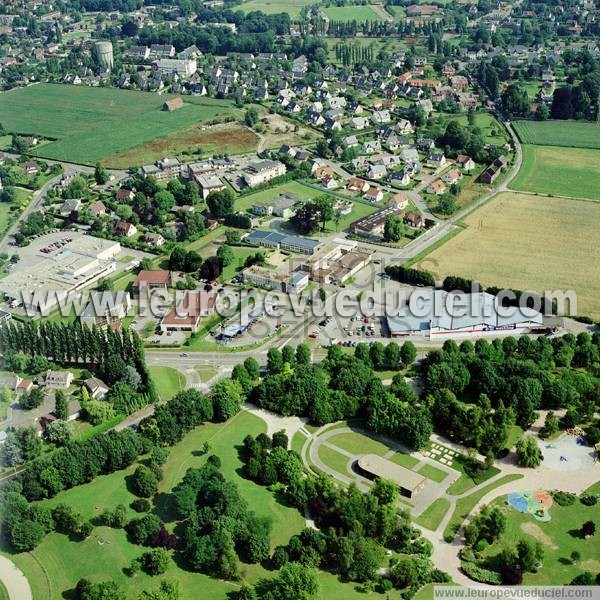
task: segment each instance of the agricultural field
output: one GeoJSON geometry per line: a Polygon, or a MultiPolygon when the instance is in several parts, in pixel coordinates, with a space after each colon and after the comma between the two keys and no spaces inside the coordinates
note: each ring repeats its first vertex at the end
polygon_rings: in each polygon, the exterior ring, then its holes
{"type": "Polygon", "coordinates": [[[356,21],[360,22],[365,21],[381,21],[386,20],[380,13],[370,6],[346,6],[342,7],[331,7],[323,8],[322,11],[333,21],[356,21]]]}
{"type": "Polygon", "coordinates": [[[567,149],[554,146],[523,145],[523,164],[515,179],[511,182],[510,187],[517,190],[555,195],[562,195],[577,198],[583,198],[600,201],[600,149],[582,148],[571,148],[567,149]]]}
{"type": "Polygon", "coordinates": [[[293,19],[299,16],[302,8],[313,3],[309,0],[248,0],[235,7],[236,10],[240,10],[244,12],[261,11],[266,14],[287,13],[293,19]]]}
{"type": "Polygon", "coordinates": [[[513,122],[513,126],[522,143],[529,144],[582,148],[591,148],[600,149],[600,124],[596,123],[580,121],[526,121],[520,120],[513,122]]]}
{"type": "Polygon", "coordinates": [[[495,285],[525,290],[575,290],[578,295],[578,314],[600,318],[600,281],[589,277],[589,266],[600,262],[600,249],[597,242],[597,225],[600,208],[597,203],[521,194],[510,192],[501,194],[466,218],[467,228],[417,263],[417,267],[431,271],[440,280],[450,274],[479,279],[484,286],[495,285]]]}
{"type": "Polygon", "coordinates": [[[8,131],[23,134],[34,134],[55,140],[36,149],[35,154],[44,158],[91,164],[116,154],[231,111],[233,105],[229,101],[187,97],[184,106],[172,113],[160,110],[168,96],[107,88],[98,88],[48,84],[41,84],[0,94],[0,121],[8,131]]]}

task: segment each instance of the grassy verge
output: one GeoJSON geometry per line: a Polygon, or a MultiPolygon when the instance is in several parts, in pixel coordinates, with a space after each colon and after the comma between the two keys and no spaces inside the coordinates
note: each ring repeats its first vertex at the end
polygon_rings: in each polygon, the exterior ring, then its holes
{"type": "Polygon", "coordinates": [[[430,530],[435,531],[441,522],[450,507],[450,501],[445,498],[438,498],[418,517],[415,518],[415,523],[430,530]]]}
{"type": "Polygon", "coordinates": [[[185,389],[185,378],[181,372],[174,368],[161,366],[150,366],[150,372],[156,387],[159,398],[162,401],[166,401],[170,399],[178,392],[185,389]]]}

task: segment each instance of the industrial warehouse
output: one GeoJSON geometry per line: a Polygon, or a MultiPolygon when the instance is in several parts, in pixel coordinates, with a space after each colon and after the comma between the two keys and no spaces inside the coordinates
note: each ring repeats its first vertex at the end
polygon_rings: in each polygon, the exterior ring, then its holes
{"type": "Polygon", "coordinates": [[[543,326],[544,320],[542,313],[528,309],[520,309],[512,307],[509,314],[503,314],[508,309],[499,309],[497,297],[487,293],[471,294],[457,294],[438,290],[436,291],[420,291],[417,304],[418,311],[411,312],[406,305],[401,314],[387,316],[387,326],[392,337],[414,335],[418,334],[431,338],[447,336],[469,336],[474,334],[503,333],[514,335],[528,333],[543,326]]]}

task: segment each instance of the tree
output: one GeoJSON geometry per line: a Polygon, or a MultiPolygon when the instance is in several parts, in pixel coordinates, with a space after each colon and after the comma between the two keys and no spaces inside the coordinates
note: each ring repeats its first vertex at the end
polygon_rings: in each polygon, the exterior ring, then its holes
{"type": "Polygon", "coordinates": [[[588,520],[582,524],[581,531],[582,535],[586,538],[595,535],[596,530],[596,526],[594,522],[590,520],[588,520]]]}
{"type": "Polygon", "coordinates": [[[298,365],[311,365],[312,359],[310,348],[306,344],[302,343],[296,347],[295,359],[298,365]]]}
{"type": "Polygon", "coordinates": [[[501,100],[503,108],[510,116],[517,117],[525,117],[529,115],[530,109],[530,101],[525,89],[518,84],[510,84],[504,91],[501,96],[501,100]]]}
{"type": "Polygon", "coordinates": [[[46,532],[41,524],[27,519],[18,521],[10,528],[10,543],[17,552],[26,552],[31,551],[37,547],[44,537],[46,532]]]}
{"type": "Polygon", "coordinates": [[[280,351],[275,348],[269,348],[267,355],[267,367],[270,373],[275,374],[280,373],[283,367],[283,358],[280,351]]]}
{"type": "Polygon", "coordinates": [[[369,493],[378,498],[381,504],[395,504],[399,495],[399,490],[398,485],[391,481],[380,478],[377,478],[369,493]]]}
{"type": "Polygon", "coordinates": [[[249,357],[244,360],[244,366],[249,375],[252,380],[256,380],[258,377],[260,372],[260,368],[258,362],[253,357],[249,357]]]}
{"type": "Polygon", "coordinates": [[[22,395],[20,400],[20,404],[24,409],[28,410],[39,407],[43,404],[45,398],[43,389],[39,387],[34,387],[27,393],[22,395]]]}
{"type": "Polygon", "coordinates": [[[77,584],[75,591],[75,600],[122,600],[123,596],[122,592],[116,583],[111,581],[93,583],[86,579],[80,579],[77,584]]]}
{"type": "Polygon", "coordinates": [[[540,429],[539,434],[539,438],[545,439],[551,436],[559,430],[559,423],[558,419],[553,411],[549,411],[546,416],[544,426],[540,429]]]}
{"type": "Polygon", "coordinates": [[[46,428],[45,434],[48,440],[58,446],[64,446],[69,442],[73,435],[73,427],[68,421],[58,420],[49,424],[46,428]]]}
{"type": "Polygon", "coordinates": [[[526,539],[521,539],[517,545],[517,549],[518,565],[522,571],[529,572],[533,572],[537,571],[536,563],[542,560],[543,556],[543,549],[540,542],[526,539]]]}
{"type": "Polygon", "coordinates": [[[109,174],[105,167],[99,163],[96,163],[94,174],[95,181],[99,185],[103,185],[107,183],[109,179],[109,174]]]}
{"type": "Polygon", "coordinates": [[[156,515],[149,513],[139,518],[134,519],[127,524],[126,529],[134,543],[139,544],[145,543],[149,537],[157,533],[160,529],[161,521],[156,515]]]}
{"type": "Polygon", "coordinates": [[[238,381],[227,380],[223,380],[214,385],[211,391],[211,396],[214,412],[214,420],[218,422],[223,422],[234,416],[240,409],[244,399],[242,387],[238,381]]]}
{"type": "Polygon", "coordinates": [[[333,218],[333,202],[331,198],[326,195],[322,195],[315,199],[314,203],[317,208],[319,213],[319,217],[321,224],[321,230],[324,231],[326,223],[333,218]]]}
{"type": "Polygon", "coordinates": [[[442,214],[446,215],[450,215],[454,213],[457,207],[456,199],[455,195],[450,192],[446,192],[440,196],[438,200],[438,211],[442,214]]]}
{"type": "Polygon", "coordinates": [[[155,473],[150,469],[144,465],[140,465],[135,470],[132,476],[131,484],[133,491],[137,496],[147,498],[154,495],[157,491],[158,487],[158,479],[155,473]]]}
{"type": "Polygon", "coordinates": [[[232,249],[228,245],[222,244],[217,250],[216,256],[220,259],[223,267],[230,265],[234,261],[235,257],[232,249]]]}
{"type": "Polygon", "coordinates": [[[387,217],[384,226],[384,241],[389,242],[398,242],[403,238],[406,232],[406,228],[400,215],[395,214],[387,217]]]}
{"type": "Polygon", "coordinates": [[[257,107],[251,107],[246,110],[244,118],[245,124],[249,127],[254,127],[259,119],[259,113],[257,107]]]}
{"type": "Polygon", "coordinates": [[[68,417],[68,405],[65,394],[62,390],[58,390],[55,394],[55,414],[57,418],[61,420],[66,421],[68,417]]]}
{"type": "Polygon", "coordinates": [[[207,199],[207,204],[212,215],[216,218],[222,218],[233,212],[234,204],[234,196],[232,191],[228,188],[222,191],[210,193],[207,199]]]}
{"type": "Polygon", "coordinates": [[[161,575],[167,570],[170,558],[168,552],[163,548],[156,548],[143,554],[140,559],[143,570],[150,575],[161,575]]]}
{"type": "Polygon", "coordinates": [[[319,597],[320,589],[320,585],[316,573],[313,569],[296,562],[292,562],[283,566],[277,577],[270,582],[270,588],[264,596],[265,600],[313,600],[319,597]]]}
{"type": "Polygon", "coordinates": [[[458,150],[464,149],[468,141],[469,137],[468,131],[456,120],[451,120],[447,125],[444,134],[441,139],[442,145],[448,146],[453,149],[458,150]]]}
{"type": "Polygon", "coordinates": [[[412,342],[408,341],[404,342],[400,349],[400,359],[403,365],[406,367],[410,366],[415,360],[417,355],[417,351],[415,346],[412,342]]]}
{"type": "Polygon", "coordinates": [[[573,99],[572,89],[571,86],[557,87],[553,93],[553,99],[550,111],[550,114],[553,119],[560,119],[564,120],[573,118],[574,114],[573,99]]]}
{"type": "Polygon", "coordinates": [[[308,202],[302,206],[291,219],[293,226],[302,234],[310,234],[314,233],[318,230],[321,214],[318,206],[313,202],[308,202]]]}
{"type": "Polygon", "coordinates": [[[524,436],[517,442],[516,447],[517,461],[520,466],[532,468],[539,466],[543,459],[542,453],[534,437],[530,436],[524,436]]]}

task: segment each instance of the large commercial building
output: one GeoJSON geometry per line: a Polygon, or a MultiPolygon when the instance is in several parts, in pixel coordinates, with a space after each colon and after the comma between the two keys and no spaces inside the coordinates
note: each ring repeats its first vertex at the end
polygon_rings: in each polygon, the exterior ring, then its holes
{"type": "Polygon", "coordinates": [[[385,224],[389,216],[398,215],[402,212],[403,203],[399,200],[393,200],[386,206],[350,224],[349,229],[353,234],[367,238],[378,239],[383,239],[385,224]]]}
{"type": "Polygon", "coordinates": [[[40,254],[39,259],[19,264],[16,270],[0,281],[0,291],[16,306],[23,304],[27,310],[39,310],[41,301],[49,311],[56,306],[59,300],[90,285],[99,279],[107,276],[114,272],[116,267],[116,257],[122,250],[118,242],[96,238],[91,236],[80,236],[65,244],[58,252],[51,254],[40,254]],[[37,293],[37,299],[32,295],[37,293]]]}
{"type": "Polygon", "coordinates": [[[214,312],[217,295],[215,292],[193,291],[187,291],[177,306],[171,309],[163,318],[160,325],[161,331],[175,331],[196,333],[199,328],[200,319],[210,315],[214,312]]]}
{"type": "Polygon", "coordinates": [[[414,496],[424,488],[427,481],[425,477],[393,462],[377,455],[368,454],[360,457],[357,462],[358,471],[370,479],[381,478],[389,480],[397,484],[400,488],[402,495],[410,498],[414,496]]]}
{"type": "Polygon", "coordinates": [[[152,66],[154,70],[158,72],[162,75],[176,75],[180,77],[188,78],[196,72],[197,68],[197,64],[195,60],[184,60],[168,58],[164,58],[154,62],[152,66]]]}
{"type": "Polygon", "coordinates": [[[494,333],[519,334],[527,333],[543,326],[544,320],[542,313],[514,307],[509,315],[498,305],[498,298],[487,293],[471,294],[454,294],[439,290],[433,291],[418,291],[419,299],[406,306],[401,308],[405,314],[387,316],[387,326],[392,337],[414,335],[421,335],[432,339],[446,336],[455,337],[494,333]]]}

